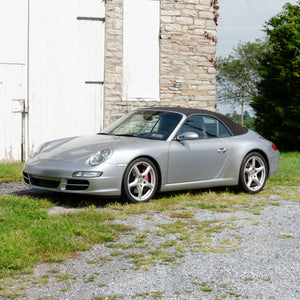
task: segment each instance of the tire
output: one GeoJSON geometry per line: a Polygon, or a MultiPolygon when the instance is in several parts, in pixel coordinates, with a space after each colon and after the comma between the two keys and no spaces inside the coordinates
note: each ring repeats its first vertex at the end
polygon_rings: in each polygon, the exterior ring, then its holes
{"type": "Polygon", "coordinates": [[[153,162],[146,158],[138,158],[131,162],[126,169],[124,174],[123,183],[123,196],[132,203],[148,202],[155,194],[157,190],[158,184],[158,173],[156,168],[153,162]]]}
{"type": "Polygon", "coordinates": [[[266,182],[268,171],[267,165],[265,159],[260,153],[256,152],[251,152],[245,157],[241,165],[239,179],[239,186],[244,192],[252,194],[260,192],[264,187],[266,182]]]}

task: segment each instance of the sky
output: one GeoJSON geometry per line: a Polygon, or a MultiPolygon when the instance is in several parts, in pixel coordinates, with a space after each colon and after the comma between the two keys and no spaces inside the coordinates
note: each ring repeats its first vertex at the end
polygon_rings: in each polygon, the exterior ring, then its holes
{"type": "MultiPolygon", "coordinates": [[[[282,6],[288,2],[295,5],[298,0],[292,0],[288,1],[284,0],[219,0],[219,5],[220,7],[219,12],[220,16],[218,21],[217,34],[218,41],[217,46],[217,56],[221,56],[225,57],[229,55],[233,48],[237,45],[239,41],[247,42],[248,41],[252,42],[257,38],[262,38],[264,35],[263,29],[265,22],[277,14],[282,11],[282,6]]],[[[235,108],[238,112],[240,107],[231,107],[231,105],[225,105],[217,102],[217,108],[220,113],[231,113],[235,108]]],[[[252,109],[248,106],[244,108],[253,115],[252,109]]]]}
{"type": "Polygon", "coordinates": [[[220,9],[219,10],[220,17],[219,18],[217,30],[218,41],[217,46],[217,56],[227,56],[231,51],[234,46],[236,46],[239,41],[253,41],[257,38],[260,38],[264,36],[263,29],[264,23],[281,11],[282,11],[282,6],[288,2],[295,5],[298,0],[292,0],[288,1],[284,0],[219,0],[220,9]]]}

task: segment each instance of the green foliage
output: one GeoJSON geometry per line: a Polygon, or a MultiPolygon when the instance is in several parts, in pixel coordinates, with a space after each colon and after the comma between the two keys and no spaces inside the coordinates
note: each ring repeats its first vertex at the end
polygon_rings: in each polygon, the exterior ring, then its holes
{"type": "Polygon", "coordinates": [[[260,63],[260,74],[262,79],[258,86],[258,96],[255,97],[251,105],[256,112],[256,116],[255,124],[256,130],[269,139],[273,140],[281,150],[300,150],[300,0],[296,5],[286,4],[283,11],[269,20],[266,24],[265,31],[268,37],[270,47],[262,56],[260,63]]]}
{"type": "MultiPolygon", "coordinates": [[[[243,126],[249,129],[254,130],[254,118],[252,118],[248,111],[245,111],[244,114],[244,122],[243,126]]],[[[226,116],[228,117],[238,124],[241,125],[241,115],[239,114],[234,110],[233,113],[227,113],[226,116]]]]}
{"type": "Polygon", "coordinates": [[[217,101],[225,103],[230,103],[234,106],[239,105],[241,106],[241,115],[243,115],[243,110],[244,104],[247,104],[251,98],[257,95],[257,84],[260,79],[260,76],[258,71],[259,67],[259,59],[267,46],[266,42],[258,39],[254,42],[246,42],[244,43],[240,42],[230,55],[224,58],[220,57],[217,58],[218,65],[217,78],[217,101]]]}
{"type": "Polygon", "coordinates": [[[16,162],[12,163],[1,163],[0,166],[0,183],[3,182],[9,181],[14,182],[18,182],[22,181],[22,171],[24,163],[20,162],[16,162]]]}

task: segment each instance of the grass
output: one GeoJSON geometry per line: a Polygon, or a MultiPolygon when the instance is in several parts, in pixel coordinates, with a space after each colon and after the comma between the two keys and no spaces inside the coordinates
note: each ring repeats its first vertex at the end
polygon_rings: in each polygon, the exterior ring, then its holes
{"type": "Polygon", "coordinates": [[[13,163],[0,163],[0,183],[7,182],[18,182],[22,181],[22,171],[24,163],[20,162],[15,162],[13,163]]]}
{"type": "MultiPolygon", "coordinates": [[[[236,249],[241,240],[234,235],[220,241],[214,240],[214,236],[219,232],[225,230],[235,230],[234,220],[224,221],[220,220],[214,221],[197,222],[193,217],[198,210],[204,209],[214,212],[224,212],[245,209],[254,214],[259,214],[265,205],[277,205],[276,201],[269,200],[269,196],[275,193],[283,196],[285,200],[299,201],[299,196],[294,188],[300,185],[300,152],[281,153],[280,169],[277,174],[268,181],[266,189],[257,195],[249,195],[229,190],[220,189],[160,194],[154,199],[148,203],[134,204],[123,204],[119,202],[105,204],[105,209],[98,210],[95,205],[91,205],[92,200],[82,204],[82,209],[76,213],[51,216],[47,214],[48,209],[54,206],[54,200],[49,198],[9,195],[0,195],[0,277],[5,277],[19,273],[30,272],[36,263],[45,262],[59,262],[76,255],[76,251],[88,250],[93,244],[107,243],[110,247],[124,250],[139,249],[138,253],[132,252],[127,254],[134,264],[138,266],[143,266],[157,262],[166,263],[174,263],[170,259],[170,254],[176,259],[181,257],[188,246],[191,251],[216,252],[224,252],[236,249]],[[117,241],[119,234],[133,230],[130,227],[114,223],[114,219],[125,220],[132,215],[140,214],[146,220],[152,220],[157,212],[162,212],[174,222],[158,225],[155,232],[136,232],[133,238],[132,244],[118,246],[117,241]],[[153,247],[152,238],[169,236],[168,240],[153,247]]],[[[1,163],[0,168],[0,182],[13,181],[20,181],[22,177],[22,163],[1,163]]],[[[101,257],[87,262],[92,264],[111,260],[113,256],[120,255],[121,250],[112,252],[112,256],[101,257]]],[[[281,235],[280,238],[292,238],[292,236],[285,236],[281,235]]]]}
{"type": "Polygon", "coordinates": [[[36,262],[48,262],[61,261],[70,257],[74,252],[86,250],[90,248],[92,244],[109,242],[114,241],[117,237],[118,233],[129,230],[129,227],[122,225],[110,224],[115,217],[112,213],[97,212],[95,208],[88,208],[77,213],[54,216],[47,216],[47,210],[54,204],[44,199],[37,199],[24,196],[20,197],[12,195],[0,195],[0,277],[30,270],[36,262]]]}
{"type": "Polygon", "coordinates": [[[280,162],[279,169],[275,176],[269,179],[268,184],[270,186],[287,186],[285,187],[292,186],[299,186],[300,184],[300,152],[289,152],[287,153],[281,153],[281,157],[280,162]]]}

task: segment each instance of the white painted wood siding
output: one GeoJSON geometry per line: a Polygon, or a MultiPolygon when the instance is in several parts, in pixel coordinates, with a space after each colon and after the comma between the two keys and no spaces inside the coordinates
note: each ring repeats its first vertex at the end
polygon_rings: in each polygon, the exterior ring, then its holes
{"type": "Polygon", "coordinates": [[[152,101],[159,101],[159,37],[160,15],[160,1],[152,0],[124,0],[123,51],[123,100],[132,101],[142,99],[152,101]]]}
{"type": "Polygon", "coordinates": [[[26,60],[27,38],[27,1],[21,0],[0,0],[0,86],[0,160],[20,160],[21,156],[21,118],[20,114],[12,113],[15,104],[12,99],[26,99],[26,60]]]}
{"type": "Polygon", "coordinates": [[[14,65],[8,64],[6,65],[0,65],[0,100],[1,104],[0,115],[0,160],[21,160],[21,114],[12,112],[18,106],[16,102],[12,101],[14,99],[25,99],[26,91],[25,81],[26,77],[26,65],[14,65]]]}
{"type": "Polygon", "coordinates": [[[69,136],[97,133],[102,128],[103,108],[103,86],[99,84],[86,84],[85,81],[103,81],[104,71],[104,23],[97,20],[78,20],[77,17],[88,17],[103,18],[105,14],[104,2],[97,0],[31,0],[30,19],[29,75],[29,150],[32,151],[42,143],[48,140],[69,136]]]}

